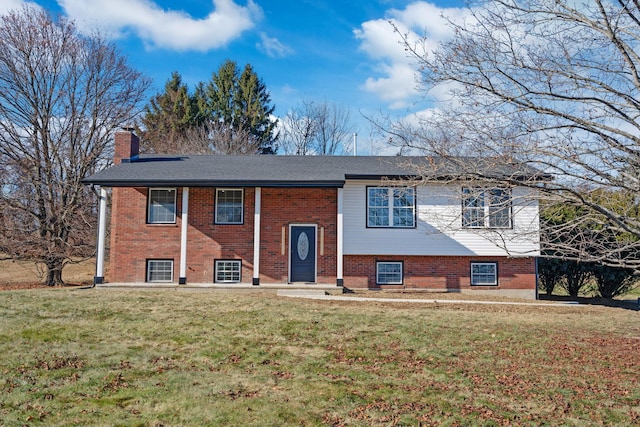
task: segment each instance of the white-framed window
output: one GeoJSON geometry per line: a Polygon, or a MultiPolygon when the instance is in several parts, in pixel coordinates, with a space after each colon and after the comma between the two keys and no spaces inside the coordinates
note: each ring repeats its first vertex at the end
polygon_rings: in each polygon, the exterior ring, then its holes
{"type": "Polygon", "coordinates": [[[471,262],[471,285],[489,286],[493,285],[494,286],[498,284],[497,279],[498,278],[497,271],[497,263],[493,262],[471,262]]]}
{"type": "Polygon", "coordinates": [[[150,188],[148,195],[148,205],[147,222],[151,224],[167,224],[176,222],[176,194],[177,192],[175,188],[150,188]]]}
{"type": "Polygon", "coordinates": [[[243,224],[243,209],[244,191],[241,189],[216,189],[216,195],[215,224],[243,224]]]}
{"type": "Polygon", "coordinates": [[[380,261],[376,263],[376,283],[380,285],[401,285],[403,282],[403,262],[380,261]]]}
{"type": "Polygon", "coordinates": [[[147,263],[146,282],[173,282],[173,260],[149,259],[147,263]]]}
{"type": "Polygon", "coordinates": [[[511,210],[511,193],[509,189],[503,188],[490,188],[492,189],[463,187],[462,192],[462,225],[466,228],[509,228],[512,226],[511,210]]]}
{"type": "Polygon", "coordinates": [[[390,227],[393,228],[411,228],[415,227],[415,189],[411,187],[367,187],[367,227],[374,228],[390,227]]]}
{"type": "Polygon", "coordinates": [[[241,260],[215,260],[215,283],[239,283],[241,280],[241,260]]]}

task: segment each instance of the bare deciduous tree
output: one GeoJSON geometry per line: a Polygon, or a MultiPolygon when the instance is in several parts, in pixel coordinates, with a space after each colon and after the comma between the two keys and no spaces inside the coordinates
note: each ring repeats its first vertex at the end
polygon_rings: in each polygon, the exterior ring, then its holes
{"type": "Polygon", "coordinates": [[[448,94],[447,102],[403,122],[378,121],[393,143],[416,148],[429,154],[446,157],[463,169],[467,178],[483,184],[532,186],[544,206],[574,206],[578,215],[567,222],[543,223],[543,246],[548,253],[565,258],[640,269],[640,219],[638,215],[640,187],[640,6],[637,1],[505,0],[486,0],[473,4],[466,22],[451,22],[454,37],[433,51],[428,51],[426,38],[416,42],[412,34],[401,34],[405,50],[415,59],[419,84],[427,95],[433,87],[448,94]],[[512,177],[491,176],[477,169],[475,163],[456,156],[472,156],[495,160],[496,165],[511,164],[517,168],[532,167],[554,176],[553,181],[517,180],[512,177]]]}
{"type": "Polygon", "coordinates": [[[228,125],[222,122],[211,121],[204,125],[188,128],[179,138],[175,139],[176,146],[180,147],[180,154],[208,155],[212,154],[235,155],[251,155],[260,153],[260,145],[259,140],[248,129],[234,129],[228,125]]]}
{"type": "Polygon", "coordinates": [[[349,111],[346,107],[326,102],[318,102],[304,99],[300,104],[289,111],[282,121],[283,131],[279,141],[284,154],[299,155],[338,155],[345,154],[350,148],[350,143],[353,130],[349,111]]]}
{"type": "Polygon", "coordinates": [[[46,285],[62,284],[62,269],[72,258],[91,256],[95,251],[95,197],[81,180],[107,164],[113,130],[131,120],[150,83],[129,66],[114,46],[98,36],[88,37],[81,36],[73,23],[61,17],[55,18],[44,10],[31,6],[26,6],[0,18],[0,166],[0,251],[16,258],[37,261],[46,267],[46,285]]]}

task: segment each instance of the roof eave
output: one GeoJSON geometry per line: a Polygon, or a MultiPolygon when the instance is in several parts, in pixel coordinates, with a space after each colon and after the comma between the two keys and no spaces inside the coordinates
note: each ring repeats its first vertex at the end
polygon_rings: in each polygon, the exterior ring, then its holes
{"type": "Polygon", "coordinates": [[[249,187],[294,188],[341,188],[345,185],[343,180],[338,181],[334,180],[312,181],[274,181],[252,180],[152,180],[132,180],[86,179],[81,182],[90,185],[96,185],[104,187],[249,187]]]}

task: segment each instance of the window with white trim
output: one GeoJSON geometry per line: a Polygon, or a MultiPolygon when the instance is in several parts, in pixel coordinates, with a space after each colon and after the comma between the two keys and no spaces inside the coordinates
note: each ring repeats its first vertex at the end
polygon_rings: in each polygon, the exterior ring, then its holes
{"type": "Polygon", "coordinates": [[[241,280],[241,260],[215,260],[215,283],[239,283],[241,280]]]}
{"type": "Polygon", "coordinates": [[[176,223],[176,188],[150,188],[148,194],[148,207],[147,222],[151,224],[161,224],[176,223]]]}
{"type": "Polygon", "coordinates": [[[376,262],[376,283],[380,285],[401,285],[403,282],[403,262],[376,262]]]}
{"type": "Polygon", "coordinates": [[[241,189],[216,189],[216,198],[215,221],[216,224],[243,224],[243,198],[244,191],[241,189]]]}
{"type": "Polygon", "coordinates": [[[415,227],[415,189],[411,187],[367,187],[367,227],[373,227],[411,228],[415,227]]]}
{"type": "Polygon", "coordinates": [[[509,189],[501,188],[493,188],[489,189],[464,187],[462,191],[463,198],[462,203],[462,225],[466,228],[510,228],[512,225],[511,210],[511,193],[509,189]]]}
{"type": "Polygon", "coordinates": [[[146,282],[173,282],[173,260],[147,260],[147,265],[146,282]]]}
{"type": "Polygon", "coordinates": [[[490,263],[471,263],[471,285],[487,286],[488,285],[497,285],[497,263],[492,262],[490,263]]]}

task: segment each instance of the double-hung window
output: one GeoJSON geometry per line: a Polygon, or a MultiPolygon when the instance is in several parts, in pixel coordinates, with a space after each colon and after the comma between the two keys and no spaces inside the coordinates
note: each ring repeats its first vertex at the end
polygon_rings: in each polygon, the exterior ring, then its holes
{"type": "Polygon", "coordinates": [[[367,187],[367,227],[380,227],[411,228],[415,227],[415,189],[411,187],[367,187]]]}
{"type": "Polygon", "coordinates": [[[147,222],[151,224],[168,224],[176,222],[176,188],[150,188],[148,196],[148,205],[147,222]]]}
{"type": "Polygon", "coordinates": [[[493,262],[479,262],[477,263],[471,263],[471,285],[487,286],[486,285],[493,286],[497,285],[497,263],[493,262]]]}
{"type": "Polygon", "coordinates": [[[401,285],[403,282],[403,262],[376,262],[376,283],[380,285],[401,285]]]}
{"type": "Polygon", "coordinates": [[[493,188],[492,189],[464,187],[462,191],[463,198],[462,203],[462,226],[468,228],[509,228],[512,226],[511,219],[511,193],[509,189],[501,188],[493,188]]]}
{"type": "Polygon", "coordinates": [[[173,282],[173,260],[147,260],[147,267],[146,282],[173,282]]]}
{"type": "Polygon", "coordinates": [[[216,224],[243,224],[243,195],[244,191],[241,189],[216,189],[216,198],[215,221],[216,224]]]}

